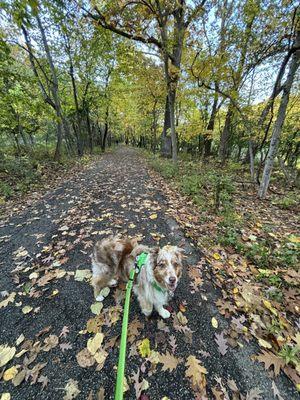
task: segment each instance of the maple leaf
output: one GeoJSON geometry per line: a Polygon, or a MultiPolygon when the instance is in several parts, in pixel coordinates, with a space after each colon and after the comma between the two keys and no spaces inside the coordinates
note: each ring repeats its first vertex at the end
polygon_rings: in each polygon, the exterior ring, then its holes
{"type": "Polygon", "coordinates": [[[215,342],[217,343],[219,352],[223,355],[225,355],[227,352],[228,348],[227,344],[227,340],[224,337],[224,332],[222,332],[219,334],[215,333],[215,342]]]}
{"type": "Polygon", "coordinates": [[[187,359],[187,361],[185,365],[187,368],[185,372],[185,376],[190,379],[193,387],[198,390],[204,389],[206,385],[206,381],[205,374],[207,374],[207,372],[206,368],[201,365],[199,360],[194,356],[190,355],[187,359]]]}
{"type": "Polygon", "coordinates": [[[273,366],[274,370],[275,376],[277,376],[282,368],[284,367],[285,363],[283,359],[268,351],[264,350],[262,350],[262,355],[261,353],[255,358],[260,362],[261,362],[265,364],[265,368],[266,370],[273,366]]]}
{"type": "Polygon", "coordinates": [[[167,351],[166,354],[159,354],[159,362],[163,364],[162,371],[165,371],[169,370],[171,372],[175,369],[180,361],[181,360],[177,358],[171,354],[167,351]]]}
{"type": "Polygon", "coordinates": [[[68,350],[72,349],[72,344],[71,344],[68,342],[64,343],[61,343],[59,346],[61,349],[64,354],[65,349],[66,350],[68,350]]]}

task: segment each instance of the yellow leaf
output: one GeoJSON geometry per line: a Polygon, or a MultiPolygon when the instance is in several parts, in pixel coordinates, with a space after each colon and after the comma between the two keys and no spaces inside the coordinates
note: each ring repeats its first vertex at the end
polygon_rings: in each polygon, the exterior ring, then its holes
{"type": "Polygon", "coordinates": [[[290,242],[295,243],[300,243],[300,236],[291,236],[289,239],[290,242]]]}
{"type": "Polygon", "coordinates": [[[236,294],[240,291],[239,290],[236,286],[234,289],[233,287],[233,293],[236,294]]]}
{"type": "Polygon", "coordinates": [[[124,393],[129,390],[129,386],[128,384],[127,379],[124,375],[123,380],[123,393],[124,393]]]}
{"type": "Polygon", "coordinates": [[[213,256],[216,260],[219,260],[221,258],[219,254],[218,253],[214,253],[213,256]]]}
{"type": "Polygon", "coordinates": [[[34,307],[28,306],[24,306],[22,309],[23,314],[27,314],[31,312],[33,308],[34,307]]]}
{"type": "Polygon", "coordinates": [[[260,346],[265,348],[270,349],[272,348],[272,345],[268,342],[260,338],[258,340],[260,346]]]}
{"type": "Polygon", "coordinates": [[[181,325],[186,325],[188,323],[188,319],[183,315],[181,311],[180,310],[177,314],[178,321],[179,321],[181,325]]]}
{"type": "Polygon", "coordinates": [[[139,344],[138,348],[140,353],[142,357],[147,357],[149,356],[151,352],[150,347],[150,342],[148,338],[144,338],[140,344],[139,344]]]}
{"type": "Polygon", "coordinates": [[[157,214],[155,213],[153,214],[151,214],[149,218],[152,220],[157,219],[157,214]]]}
{"type": "Polygon", "coordinates": [[[0,400],[10,400],[11,398],[11,397],[10,393],[6,392],[7,393],[3,393],[1,396],[0,400]]]}
{"type": "Polygon", "coordinates": [[[10,347],[6,345],[1,345],[0,348],[0,367],[4,366],[5,365],[14,357],[16,350],[16,348],[14,347],[10,347]]]}
{"type": "Polygon", "coordinates": [[[273,308],[271,303],[267,300],[263,300],[263,303],[265,307],[273,313],[273,314],[277,316],[277,312],[276,309],[273,308]]]}
{"type": "Polygon", "coordinates": [[[12,367],[8,369],[4,372],[3,377],[4,381],[8,381],[11,380],[17,375],[18,371],[17,367],[15,366],[12,367]]]}
{"type": "Polygon", "coordinates": [[[214,316],[211,320],[212,325],[216,330],[218,327],[218,322],[216,318],[214,316]]]}
{"type": "Polygon", "coordinates": [[[98,332],[94,337],[89,339],[87,343],[87,348],[92,355],[94,355],[99,348],[102,343],[104,336],[103,334],[98,332]]]}
{"type": "Polygon", "coordinates": [[[135,229],[136,225],[132,223],[130,225],[129,223],[129,228],[133,229],[134,227],[135,229]]]}

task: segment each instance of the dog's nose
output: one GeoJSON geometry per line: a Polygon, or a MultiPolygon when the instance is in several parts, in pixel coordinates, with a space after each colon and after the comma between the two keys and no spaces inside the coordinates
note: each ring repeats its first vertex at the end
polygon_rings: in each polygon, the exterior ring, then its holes
{"type": "Polygon", "coordinates": [[[176,277],[170,277],[169,280],[170,284],[175,284],[176,282],[176,277]]]}

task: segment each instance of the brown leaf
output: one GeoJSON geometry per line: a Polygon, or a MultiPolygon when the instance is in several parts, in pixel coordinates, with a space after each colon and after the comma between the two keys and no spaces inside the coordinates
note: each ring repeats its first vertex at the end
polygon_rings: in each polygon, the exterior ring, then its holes
{"type": "Polygon", "coordinates": [[[85,348],[78,353],[77,352],[76,358],[78,363],[82,368],[86,368],[91,366],[94,365],[95,361],[94,357],[92,356],[87,348],[85,348]]]}
{"type": "Polygon", "coordinates": [[[168,352],[165,353],[167,354],[159,354],[159,362],[163,364],[162,371],[167,371],[172,372],[177,366],[180,361],[180,360],[168,352]]]}
{"type": "Polygon", "coordinates": [[[221,334],[215,334],[215,341],[218,345],[218,349],[221,354],[224,355],[227,353],[228,348],[227,344],[227,340],[224,337],[224,332],[219,333],[221,334]]]}
{"type": "Polygon", "coordinates": [[[190,355],[187,359],[187,361],[185,365],[187,368],[185,372],[185,376],[190,379],[191,382],[194,389],[198,390],[202,390],[205,389],[206,385],[206,380],[205,375],[207,372],[206,368],[201,365],[199,360],[194,356],[190,355]]]}
{"type": "Polygon", "coordinates": [[[285,363],[283,359],[268,351],[264,350],[262,350],[262,354],[260,354],[255,358],[260,362],[261,362],[265,364],[265,368],[266,370],[273,366],[274,370],[275,376],[277,376],[282,368],[284,367],[285,363]]]}
{"type": "Polygon", "coordinates": [[[105,400],[105,389],[102,387],[101,387],[98,392],[97,395],[97,400],[105,400]]]}
{"type": "Polygon", "coordinates": [[[45,352],[51,351],[50,350],[58,345],[59,341],[59,340],[58,336],[54,335],[50,335],[44,339],[45,347],[44,345],[43,349],[45,352]]]}

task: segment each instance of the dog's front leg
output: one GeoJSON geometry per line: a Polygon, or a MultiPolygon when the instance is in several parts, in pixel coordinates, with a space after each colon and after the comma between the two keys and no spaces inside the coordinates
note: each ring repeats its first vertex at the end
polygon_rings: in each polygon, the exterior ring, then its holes
{"type": "Polygon", "coordinates": [[[156,305],[155,307],[160,316],[164,319],[165,319],[169,318],[171,314],[169,314],[171,313],[162,306],[164,305],[156,305]]]}
{"type": "Polygon", "coordinates": [[[138,300],[143,314],[148,317],[149,316],[152,314],[153,308],[153,304],[149,301],[141,296],[139,296],[138,300]]]}

